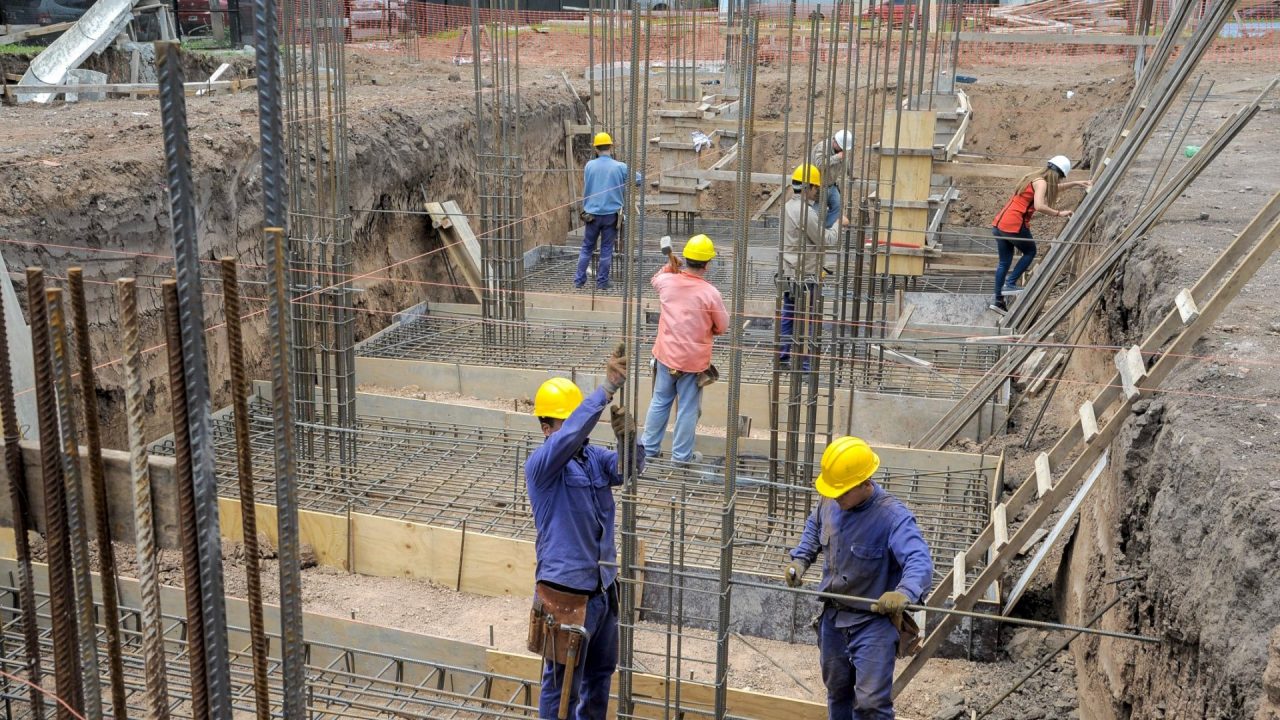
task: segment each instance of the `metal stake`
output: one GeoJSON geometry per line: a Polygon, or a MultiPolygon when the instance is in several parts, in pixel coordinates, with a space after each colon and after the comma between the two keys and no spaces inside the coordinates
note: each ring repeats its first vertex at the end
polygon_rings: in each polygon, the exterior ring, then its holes
{"type": "MultiPolygon", "coordinates": [[[[54,374],[57,385],[57,406],[61,429],[63,475],[75,598],[81,670],[83,678],[84,714],[90,720],[99,720],[103,716],[98,659],[94,603],[89,558],[88,537],[84,507],[83,488],[79,468],[79,447],[74,420],[75,410],[65,318],[63,311],[61,289],[46,289],[50,329],[52,341],[54,374]]],[[[42,444],[47,441],[42,433],[42,444]]]]}
{"type": "Polygon", "coordinates": [[[135,281],[131,278],[117,280],[117,294],[120,310],[120,328],[123,333],[122,351],[131,477],[133,484],[134,531],[137,555],[139,589],[142,605],[139,617],[146,678],[145,699],[148,713],[155,720],[167,720],[169,716],[165,653],[150,479],[143,413],[145,409],[141,367],[142,363],[135,281]]]}
{"type": "Polygon", "coordinates": [[[112,710],[115,718],[126,718],[128,714],[127,699],[122,662],[120,621],[116,567],[107,500],[96,394],[96,378],[92,361],[83,274],[82,268],[73,267],[67,270],[68,288],[79,368],[82,409],[84,416],[90,480],[95,514],[95,527],[99,558],[99,568],[111,687],[112,710]]]}
{"type": "Polygon", "coordinates": [[[232,388],[240,500],[252,653],[254,686],[257,717],[261,720],[270,720],[270,705],[267,682],[267,642],[264,624],[257,536],[254,479],[249,436],[248,383],[245,370],[236,261],[234,257],[224,257],[221,262],[225,320],[232,388]]]}

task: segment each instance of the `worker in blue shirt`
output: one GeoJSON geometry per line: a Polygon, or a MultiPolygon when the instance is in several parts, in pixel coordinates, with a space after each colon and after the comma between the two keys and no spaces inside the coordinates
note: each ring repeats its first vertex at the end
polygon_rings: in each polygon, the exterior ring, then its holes
{"type": "MultiPolygon", "coordinates": [[[[583,200],[584,238],[574,279],[574,288],[581,288],[586,284],[588,264],[599,239],[600,252],[596,278],[597,288],[607,291],[611,286],[609,281],[615,243],[624,201],[624,192],[628,177],[628,166],[612,157],[613,140],[608,133],[602,132],[594,135],[593,144],[598,156],[584,166],[584,195],[583,200]]],[[[638,187],[642,184],[642,176],[636,172],[634,182],[638,187]]]]}
{"type": "MultiPolygon", "coordinates": [[[[602,720],[606,717],[612,677],[618,661],[618,598],[615,539],[615,502],[611,489],[624,483],[616,452],[587,442],[604,409],[626,378],[626,361],[621,346],[607,362],[605,382],[585,398],[571,379],[553,378],[543,383],[535,397],[534,408],[546,440],[528,456],[525,467],[527,489],[537,533],[535,546],[537,583],[577,597],[580,604],[585,597],[587,640],[572,674],[568,719],[602,720]]],[[[545,660],[538,717],[555,719],[560,706],[565,665],[545,660]]],[[[636,425],[625,410],[611,406],[611,424],[620,446],[633,445],[638,469],[644,468],[644,451],[636,442],[636,425]]]]}
{"type": "Polygon", "coordinates": [[[790,554],[792,560],[783,573],[788,586],[799,587],[802,576],[821,550],[825,558],[819,592],[879,599],[868,605],[825,600],[818,628],[822,677],[827,690],[830,720],[889,720],[893,719],[892,681],[902,615],[908,603],[919,603],[932,584],[933,567],[929,551],[912,511],[870,479],[879,467],[880,459],[864,440],[847,436],[834,440],[824,452],[815,486],[822,499],[807,520],[799,543],[790,554]]]}

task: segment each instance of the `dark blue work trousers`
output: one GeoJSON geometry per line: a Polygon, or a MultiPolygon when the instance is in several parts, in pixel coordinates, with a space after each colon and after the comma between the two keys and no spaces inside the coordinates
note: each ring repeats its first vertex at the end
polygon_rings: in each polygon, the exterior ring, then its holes
{"type": "MultiPolygon", "coordinates": [[[[818,286],[816,282],[806,282],[802,284],[790,283],[788,290],[784,291],[779,331],[781,342],[779,357],[781,362],[786,363],[790,361],[793,348],[793,339],[795,319],[796,294],[805,293],[806,313],[812,312],[811,304],[814,302],[818,286]]],[[[803,369],[807,370],[810,366],[810,358],[806,356],[803,361],[803,369]]]]}
{"type": "MultiPolygon", "coordinates": [[[[616,669],[618,657],[618,606],[617,587],[616,583],[603,592],[592,596],[588,601],[585,626],[590,636],[588,644],[579,658],[570,690],[569,720],[605,720],[608,708],[612,677],[616,669]]],[[[539,705],[539,717],[546,719],[558,718],[565,666],[545,660],[539,705]]]]}
{"type": "Polygon", "coordinates": [[[870,617],[856,627],[842,628],[836,627],[837,610],[828,607],[823,613],[819,627],[820,658],[823,682],[827,689],[830,720],[891,720],[895,717],[892,698],[892,690],[898,633],[887,616],[870,617]]]}
{"type": "Polygon", "coordinates": [[[586,283],[587,269],[598,240],[599,244],[599,258],[596,276],[597,287],[604,289],[608,287],[617,231],[617,212],[605,215],[596,215],[584,228],[584,240],[582,244],[574,281],[576,286],[580,287],[586,283]]]}
{"type": "Polygon", "coordinates": [[[1015,234],[1005,232],[993,227],[993,235],[997,238],[998,262],[996,269],[994,297],[999,298],[1003,296],[1004,290],[1016,287],[1017,282],[1034,260],[1038,249],[1029,228],[1024,226],[1019,233],[1015,234]],[[1010,274],[1009,269],[1012,262],[1015,248],[1023,254],[1010,274]]]}

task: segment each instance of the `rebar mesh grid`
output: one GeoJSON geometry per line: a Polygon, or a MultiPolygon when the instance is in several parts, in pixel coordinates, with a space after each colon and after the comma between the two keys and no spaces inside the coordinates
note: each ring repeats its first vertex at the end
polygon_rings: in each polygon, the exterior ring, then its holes
{"type": "MultiPolygon", "coordinates": [[[[428,314],[408,318],[361,343],[357,351],[360,356],[485,366],[542,369],[554,372],[596,371],[616,340],[617,326],[606,322],[570,321],[529,321],[523,347],[497,348],[483,342],[483,321],[475,316],[428,314]]],[[[867,392],[949,399],[961,397],[975,378],[980,376],[999,358],[999,348],[991,345],[910,340],[845,339],[838,344],[849,354],[838,358],[837,338],[828,329],[819,348],[825,366],[834,361],[838,364],[835,380],[837,387],[852,387],[867,392]],[[880,353],[881,346],[890,352],[880,353]]],[[[748,383],[767,384],[773,376],[774,338],[772,327],[752,327],[743,333],[743,380],[748,383]]],[[[713,362],[720,368],[727,368],[733,349],[718,341],[713,348],[713,362]]],[[[645,347],[653,345],[658,325],[651,321],[640,328],[642,337],[631,339],[645,347]]],[[[825,383],[829,375],[824,371],[820,379],[825,383]]]]}
{"type": "MultiPolygon", "coordinates": [[[[348,510],[450,528],[466,527],[468,531],[532,540],[536,533],[528,504],[523,471],[527,455],[544,440],[537,427],[522,431],[407,419],[361,415],[355,435],[360,465],[343,470],[325,464],[301,461],[298,470],[301,508],[340,515],[348,510]]],[[[660,509],[674,497],[686,497],[688,527],[681,551],[689,566],[715,567],[719,554],[718,528],[722,505],[723,458],[708,458],[702,464],[680,465],[660,459],[648,463],[635,498],[622,496],[622,501],[637,504],[639,533],[651,563],[670,556],[672,541],[660,509]]],[[[908,468],[882,467],[874,478],[915,512],[933,551],[939,576],[950,567],[955,552],[965,547],[981,532],[990,516],[989,470],[951,470],[933,473],[908,468]]],[[[770,462],[762,455],[743,455],[738,463],[736,571],[772,575],[785,552],[798,538],[813,497],[807,485],[801,488],[769,482],[770,462]]],[[[224,412],[213,420],[220,493],[235,498],[238,486],[232,421],[224,412]]],[[[260,478],[269,478],[273,435],[269,405],[258,400],[250,405],[252,456],[260,478]]],[[[259,479],[260,502],[273,502],[272,483],[259,479]]],[[[155,454],[172,454],[172,441],[164,440],[151,447],[155,454]]]]}
{"type": "MultiPolygon", "coordinates": [[[[456,720],[496,720],[537,717],[538,682],[452,665],[446,660],[431,662],[311,640],[305,644],[307,720],[341,720],[397,718],[447,717],[456,720]],[[326,663],[314,660],[331,657],[326,663]]],[[[186,672],[187,626],[185,618],[165,613],[162,618],[168,661],[166,665],[172,718],[193,718],[190,700],[191,680],[186,672]]],[[[125,641],[124,670],[130,710],[138,717],[145,716],[145,673],[140,648],[140,611],[136,608],[121,606],[121,628],[125,641]]],[[[253,714],[252,666],[246,628],[229,626],[228,630],[240,639],[230,647],[232,704],[233,712],[253,714]]],[[[0,667],[11,674],[26,662],[21,650],[21,614],[10,601],[18,590],[12,586],[0,585],[0,594],[7,599],[3,606],[3,652],[0,667]]],[[[27,686],[9,683],[0,685],[0,700],[8,717],[21,718],[29,703],[27,686]]],[[[270,658],[269,686],[273,717],[281,714],[280,658],[270,658]]],[[[37,612],[42,628],[40,640],[46,648],[52,643],[48,594],[37,592],[37,612]]],[[[270,634],[272,647],[279,648],[279,634],[270,634]]],[[[105,647],[105,635],[99,627],[99,644],[105,647]]]]}

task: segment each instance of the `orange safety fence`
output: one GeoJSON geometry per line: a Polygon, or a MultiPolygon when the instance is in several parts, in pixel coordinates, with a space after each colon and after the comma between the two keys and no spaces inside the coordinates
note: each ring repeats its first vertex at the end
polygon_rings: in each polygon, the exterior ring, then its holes
{"type": "MultiPolygon", "coordinates": [[[[1170,13],[1172,0],[1156,0],[1148,36],[1138,39],[1140,0],[1039,0],[1015,6],[978,2],[953,3],[944,1],[933,6],[931,42],[961,34],[959,65],[1051,61],[1067,56],[1133,60],[1140,42],[1153,46],[1170,13]]],[[[496,33],[505,32],[503,48],[518,48],[521,65],[557,68],[581,75],[589,64],[628,63],[631,57],[632,13],[595,13],[589,21],[587,11],[481,10],[480,61],[490,58],[496,33]]],[[[369,50],[467,65],[475,61],[470,7],[410,0],[349,0],[349,39],[369,50]]],[[[736,41],[737,32],[714,10],[642,13],[641,54],[647,49],[651,66],[658,68],[695,62],[703,69],[718,70],[728,41],[736,41]]],[[[809,52],[810,17],[816,11],[823,13],[818,53],[820,61],[847,60],[849,31],[856,25],[848,10],[841,10],[841,39],[833,43],[830,36],[831,19],[818,3],[798,5],[793,27],[788,27],[789,6],[755,5],[751,13],[762,19],[757,56],[762,65],[781,65],[786,59],[789,34],[793,35],[792,62],[807,62],[809,52]]],[[[1207,59],[1280,62],[1280,3],[1275,0],[1242,0],[1210,49],[1207,59]]],[[[908,53],[923,18],[916,14],[918,5],[888,0],[865,9],[857,25],[863,59],[875,53],[896,63],[903,23],[908,24],[908,53]]],[[[1207,0],[1197,0],[1202,4],[1193,15],[1192,26],[1203,16],[1207,0]]]]}

